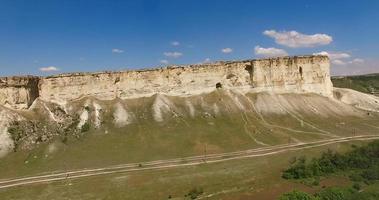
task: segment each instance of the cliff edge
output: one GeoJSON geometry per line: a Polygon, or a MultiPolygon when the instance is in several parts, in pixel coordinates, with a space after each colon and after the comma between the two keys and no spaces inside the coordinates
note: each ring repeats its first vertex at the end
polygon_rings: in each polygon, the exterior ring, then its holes
{"type": "Polygon", "coordinates": [[[247,92],[301,93],[314,93],[329,97],[333,95],[330,77],[330,65],[328,56],[315,56],[299,56],[223,62],[196,65],[174,66],[159,68],[115,72],[79,73],[63,74],[45,77],[28,76],[24,77],[8,77],[0,78],[0,105],[15,109],[27,109],[38,96],[43,101],[61,104],[71,101],[90,96],[103,100],[109,100],[117,98],[127,99],[151,96],[155,94],[163,94],[171,96],[187,96],[211,92],[218,88],[235,89],[247,92]]]}

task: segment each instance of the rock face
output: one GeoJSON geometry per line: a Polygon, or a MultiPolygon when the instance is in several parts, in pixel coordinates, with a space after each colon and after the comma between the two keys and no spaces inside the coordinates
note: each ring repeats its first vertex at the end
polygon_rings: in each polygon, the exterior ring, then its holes
{"type": "Polygon", "coordinates": [[[0,105],[17,109],[24,109],[28,108],[39,95],[38,92],[38,87],[39,77],[29,76],[24,77],[8,77],[0,78],[0,105]]]}
{"type": "Polygon", "coordinates": [[[17,109],[27,108],[38,97],[46,102],[63,103],[84,97],[91,96],[103,100],[136,98],[158,94],[165,94],[171,96],[188,96],[212,91],[218,88],[237,89],[252,92],[270,91],[276,93],[316,93],[325,96],[332,96],[332,85],[329,72],[329,59],[325,56],[301,56],[297,57],[285,57],[253,60],[237,61],[185,66],[176,66],[143,70],[116,72],[82,73],[65,74],[39,78],[32,77],[6,78],[1,78],[0,99],[0,104],[17,109]]]}
{"type": "Polygon", "coordinates": [[[287,57],[270,59],[254,60],[251,62],[252,66],[250,73],[252,77],[252,86],[257,91],[272,91],[278,93],[316,93],[325,96],[331,96],[333,88],[330,76],[330,66],[328,57],[318,56],[306,56],[302,57],[287,57]]]}

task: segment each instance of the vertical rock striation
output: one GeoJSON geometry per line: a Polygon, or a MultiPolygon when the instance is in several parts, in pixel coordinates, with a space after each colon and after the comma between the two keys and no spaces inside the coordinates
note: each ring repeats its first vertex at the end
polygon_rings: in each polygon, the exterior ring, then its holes
{"type": "Polygon", "coordinates": [[[31,76],[19,77],[13,76],[15,77],[6,77],[0,78],[0,104],[7,107],[17,109],[25,109],[29,107],[39,95],[38,85],[39,81],[39,77],[31,76]]]}
{"type": "Polygon", "coordinates": [[[252,65],[249,69],[251,76],[252,87],[258,92],[263,91],[270,91],[278,93],[316,93],[325,96],[331,97],[333,93],[331,88],[333,88],[330,76],[330,66],[328,57],[322,56],[304,56],[300,57],[286,57],[257,60],[252,60],[252,65]]]}
{"type": "Polygon", "coordinates": [[[103,100],[135,98],[157,94],[164,94],[174,96],[186,96],[209,92],[220,88],[233,89],[254,92],[261,92],[266,91],[280,93],[316,93],[325,96],[332,96],[332,85],[329,72],[329,59],[325,56],[297,56],[239,61],[221,62],[206,64],[168,67],[151,69],[116,72],[84,73],[78,73],[64,74],[40,78],[36,77],[8,77],[0,79],[0,104],[17,109],[23,109],[29,107],[34,100],[38,97],[47,102],[62,103],[90,96],[103,100]]]}

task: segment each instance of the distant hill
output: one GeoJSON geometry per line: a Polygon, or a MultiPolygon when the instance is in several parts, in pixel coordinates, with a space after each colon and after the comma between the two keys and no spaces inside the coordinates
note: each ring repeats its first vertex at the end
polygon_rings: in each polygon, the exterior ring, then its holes
{"type": "Polygon", "coordinates": [[[333,86],[335,87],[344,88],[348,88],[356,90],[361,92],[374,94],[378,96],[379,94],[379,73],[374,73],[376,74],[359,75],[355,76],[338,76],[332,77],[333,86]]]}

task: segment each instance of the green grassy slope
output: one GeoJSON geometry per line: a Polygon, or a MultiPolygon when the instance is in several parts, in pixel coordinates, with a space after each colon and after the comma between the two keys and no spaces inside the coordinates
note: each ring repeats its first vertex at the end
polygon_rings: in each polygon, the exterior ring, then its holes
{"type": "MultiPolygon", "coordinates": [[[[250,94],[245,97],[236,95],[231,97],[229,93],[222,91],[212,93],[189,98],[169,97],[165,100],[171,106],[170,110],[162,111],[163,121],[157,122],[152,111],[157,100],[157,96],[135,100],[126,100],[121,102],[128,106],[128,111],[133,113],[134,122],[122,127],[116,127],[113,123],[113,111],[116,101],[96,101],[102,106],[101,123],[101,128],[94,128],[94,108],[90,106],[89,132],[82,133],[81,138],[69,137],[63,142],[62,137],[57,137],[48,143],[42,143],[32,150],[18,150],[1,159],[0,166],[0,178],[30,175],[48,171],[61,171],[73,169],[92,168],[121,164],[191,156],[216,153],[222,153],[274,145],[312,141],[356,134],[375,134],[378,117],[375,113],[369,116],[365,114],[355,116],[356,113],[338,114],[331,111],[327,112],[331,106],[337,106],[326,98],[315,95],[283,95],[281,99],[270,99],[272,96],[266,95],[265,103],[267,107],[284,106],[276,109],[282,109],[284,113],[270,113],[271,108],[256,107],[248,102],[261,102],[256,94],[250,94]],[[187,100],[192,102],[195,112],[195,116],[191,117],[186,106],[187,100]],[[288,102],[276,103],[288,98],[288,102]],[[286,104],[297,104],[294,108],[286,104]],[[236,103],[236,97],[240,98],[236,103]]],[[[80,111],[84,100],[71,105],[75,110],[80,111]]]]}
{"type": "Polygon", "coordinates": [[[366,93],[370,93],[374,92],[375,93],[379,93],[379,74],[370,74],[366,75],[351,76],[339,77],[332,77],[333,86],[335,87],[344,88],[348,88],[356,90],[362,92],[366,93]]]}
{"type": "Polygon", "coordinates": [[[331,178],[320,181],[320,185],[316,187],[311,187],[298,183],[285,180],[281,178],[281,171],[289,166],[289,160],[295,156],[317,157],[323,151],[329,148],[338,151],[345,151],[351,149],[351,143],[336,144],[298,151],[284,153],[251,159],[236,160],[220,163],[161,170],[124,173],[101,176],[43,184],[31,185],[18,188],[2,189],[0,192],[1,197],[5,199],[36,199],[47,200],[82,199],[82,200],[97,199],[121,200],[126,199],[135,200],[148,199],[185,199],[184,195],[188,193],[191,189],[198,187],[202,188],[204,192],[201,197],[206,199],[215,200],[223,199],[228,200],[244,200],[249,199],[270,200],[274,200],[281,194],[296,188],[311,192],[320,190],[323,186],[344,185],[352,184],[349,181],[342,178],[331,178]]]}
{"type": "MultiPolygon", "coordinates": [[[[369,115],[352,107],[351,108],[314,94],[287,94],[275,96],[267,94],[248,94],[244,96],[224,90],[219,90],[212,93],[189,97],[166,97],[162,100],[156,96],[126,100],[102,101],[94,99],[83,99],[66,106],[78,114],[85,110],[89,110],[89,131],[85,132],[78,138],[70,136],[64,142],[60,136],[47,143],[41,143],[31,150],[20,150],[11,153],[0,160],[0,179],[28,176],[55,171],[63,172],[76,169],[95,168],[128,163],[133,163],[198,155],[229,152],[282,144],[306,142],[345,136],[377,134],[379,129],[379,116],[376,112],[369,115]],[[133,122],[121,127],[114,126],[115,104],[120,103],[132,114],[133,122]],[[101,107],[101,127],[95,128],[95,109],[92,102],[98,103],[101,107]],[[192,116],[188,105],[189,101],[195,110],[192,116]],[[157,115],[164,119],[157,122],[157,115]]],[[[198,185],[203,187],[207,195],[216,194],[213,198],[235,196],[239,198],[245,193],[251,196],[274,185],[277,189],[284,186],[278,183],[285,183],[276,178],[288,161],[297,152],[291,152],[266,158],[249,159],[215,164],[147,172],[128,173],[97,177],[90,177],[77,180],[0,190],[0,196],[9,199],[82,199],[92,199],[96,196],[100,199],[167,199],[169,195],[183,199],[183,194],[198,185]]],[[[36,109],[30,116],[38,115],[41,111],[36,109]]],[[[344,147],[344,145],[330,145],[334,148],[344,147]]],[[[317,154],[317,150],[310,150],[311,154],[317,154]]]]}

